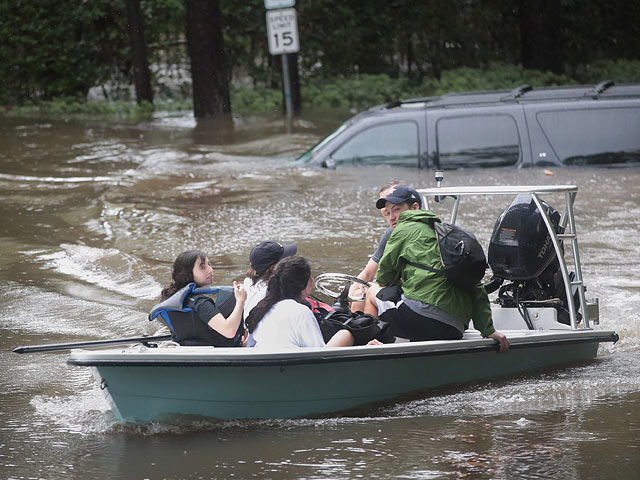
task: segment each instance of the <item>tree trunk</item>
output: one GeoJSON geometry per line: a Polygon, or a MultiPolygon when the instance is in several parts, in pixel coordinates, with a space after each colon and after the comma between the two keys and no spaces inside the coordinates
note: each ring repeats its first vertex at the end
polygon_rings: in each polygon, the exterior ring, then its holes
{"type": "Polygon", "coordinates": [[[555,0],[520,0],[519,10],[521,33],[521,59],[523,67],[543,71],[550,71],[557,74],[562,74],[564,70],[563,43],[561,28],[561,10],[560,3],[555,0]]]}
{"type": "Polygon", "coordinates": [[[224,59],[224,52],[221,15],[218,0],[185,0],[186,14],[186,31],[188,51],[190,57],[193,93],[194,114],[196,118],[212,117],[231,113],[229,85],[225,70],[224,59]]]}
{"type": "Polygon", "coordinates": [[[143,24],[140,4],[140,0],[125,0],[128,20],[128,26],[131,48],[131,57],[134,74],[134,80],[137,103],[140,104],[145,101],[153,104],[153,93],[147,55],[146,44],[144,36],[143,24]]]}

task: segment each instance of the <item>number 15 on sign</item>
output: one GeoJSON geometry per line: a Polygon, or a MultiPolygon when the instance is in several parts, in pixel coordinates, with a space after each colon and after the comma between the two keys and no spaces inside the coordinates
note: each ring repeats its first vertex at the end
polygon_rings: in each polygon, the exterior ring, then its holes
{"type": "Polygon", "coordinates": [[[294,53],[299,51],[299,44],[296,9],[292,8],[283,8],[285,9],[269,10],[266,13],[267,28],[269,51],[271,55],[294,53]]]}

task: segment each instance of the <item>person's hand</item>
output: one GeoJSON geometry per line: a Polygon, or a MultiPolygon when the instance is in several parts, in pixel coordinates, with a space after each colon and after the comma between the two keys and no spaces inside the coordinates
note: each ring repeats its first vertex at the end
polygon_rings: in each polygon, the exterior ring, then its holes
{"type": "Polygon", "coordinates": [[[358,298],[363,297],[365,296],[367,287],[363,284],[354,282],[351,286],[349,290],[349,297],[354,298],[358,298]]]}
{"type": "Polygon", "coordinates": [[[491,338],[497,341],[499,345],[499,348],[498,353],[502,353],[506,352],[509,348],[510,344],[507,338],[503,333],[496,331],[488,336],[491,338]]]}
{"type": "Polygon", "coordinates": [[[373,339],[366,344],[369,345],[383,345],[383,343],[376,339],[373,339]]]}
{"type": "Polygon", "coordinates": [[[235,298],[237,302],[245,303],[247,297],[247,293],[242,284],[238,283],[237,281],[233,281],[233,289],[235,298]]]}

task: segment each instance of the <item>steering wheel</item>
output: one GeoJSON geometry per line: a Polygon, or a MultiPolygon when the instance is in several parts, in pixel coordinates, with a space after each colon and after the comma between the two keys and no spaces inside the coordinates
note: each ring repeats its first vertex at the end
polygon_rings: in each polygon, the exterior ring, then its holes
{"type": "MultiPolygon", "coordinates": [[[[332,298],[337,298],[341,296],[351,283],[358,283],[367,287],[369,287],[370,283],[351,275],[338,273],[325,273],[317,276],[315,282],[315,288],[332,298]]],[[[362,301],[366,298],[364,293],[359,297],[346,296],[347,300],[351,302],[357,302],[362,301]]]]}

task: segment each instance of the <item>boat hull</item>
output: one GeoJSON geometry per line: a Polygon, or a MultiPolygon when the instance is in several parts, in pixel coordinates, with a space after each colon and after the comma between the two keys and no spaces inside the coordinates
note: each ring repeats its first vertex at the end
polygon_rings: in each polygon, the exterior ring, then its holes
{"type": "Polygon", "coordinates": [[[120,419],[139,421],[162,420],[175,415],[198,415],[223,419],[264,418],[291,418],[333,413],[374,402],[390,399],[414,391],[450,384],[503,376],[595,358],[600,342],[614,342],[618,338],[614,332],[592,331],[565,331],[554,333],[508,333],[511,343],[510,351],[497,355],[495,342],[465,333],[465,339],[454,341],[422,342],[342,349],[298,349],[276,352],[262,352],[255,349],[217,349],[208,347],[136,348],[73,352],[69,360],[70,364],[94,367],[95,375],[120,419]]]}

